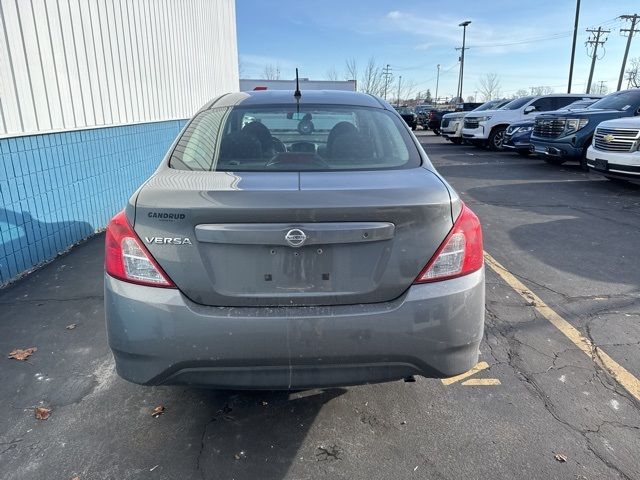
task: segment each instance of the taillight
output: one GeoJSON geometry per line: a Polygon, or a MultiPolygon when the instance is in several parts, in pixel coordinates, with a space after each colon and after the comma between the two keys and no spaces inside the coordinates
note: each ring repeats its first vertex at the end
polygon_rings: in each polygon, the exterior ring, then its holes
{"type": "Polygon", "coordinates": [[[479,270],[483,265],[483,246],[481,226],[477,216],[463,203],[462,210],[453,227],[431,259],[417,277],[414,283],[423,283],[443,280],[463,276],[479,270]]]}
{"type": "Polygon", "coordinates": [[[150,286],[176,288],[173,283],[144,246],[127,221],[124,210],[113,217],[107,226],[105,242],[105,271],[111,276],[127,282],[150,286]]]}

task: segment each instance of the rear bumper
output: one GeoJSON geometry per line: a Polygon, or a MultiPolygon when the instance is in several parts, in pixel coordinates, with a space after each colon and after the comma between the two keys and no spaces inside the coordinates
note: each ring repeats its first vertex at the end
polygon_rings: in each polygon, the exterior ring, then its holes
{"type": "Polygon", "coordinates": [[[360,384],[395,380],[411,375],[434,377],[451,376],[465,371],[476,364],[484,323],[484,270],[460,278],[410,287],[404,295],[394,301],[374,304],[314,307],[208,307],[193,303],[176,290],[133,285],[105,275],[105,308],[108,337],[119,375],[129,381],[145,385],[182,384],[219,388],[292,389],[360,384]]]}

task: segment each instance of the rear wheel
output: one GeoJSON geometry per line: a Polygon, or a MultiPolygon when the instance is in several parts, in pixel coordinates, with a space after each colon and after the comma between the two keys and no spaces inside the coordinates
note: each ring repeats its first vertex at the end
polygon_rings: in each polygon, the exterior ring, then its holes
{"type": "Polygon", "coordinates": [[[506,127],[495,127],[492,131],[489,137],[488,145],[491,150],[496,151],[501,151],[504,149],[503,145],[506,127]]]}
{"type": "Polygon", "coordinates": [[[433,132],[436,136],[440,136],[440,130],[436,128],[435,128],[431,130],[433,131],[433,132]]]}

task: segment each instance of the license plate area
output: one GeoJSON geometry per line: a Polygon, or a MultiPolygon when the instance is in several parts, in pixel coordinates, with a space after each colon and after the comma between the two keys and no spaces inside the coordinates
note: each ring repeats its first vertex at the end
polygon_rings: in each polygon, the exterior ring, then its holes
{"type": "Polygon", "coordinates": [[[607,171],[608,169],[608,162],[607,160],[599,159],[595,159],[594,165],[594,169],[602,171],[607,171]]]}

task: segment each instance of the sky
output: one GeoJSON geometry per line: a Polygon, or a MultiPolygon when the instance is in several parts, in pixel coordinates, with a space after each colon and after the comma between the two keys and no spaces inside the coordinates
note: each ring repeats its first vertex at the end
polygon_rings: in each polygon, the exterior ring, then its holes
{"type": "MultiPolygon", "coordinates": [[[[371,56],[381,65],[390,64],[396,80],[402,74],[403,80],[415,83],[415,92],[435,91],[437,64],[441,65],[439,96],[455,95],[458,79],[458,48],[462,42],[462,30],[458,23],[469,19],[472,23],[467,28],[467,49],[465,57],[464,97],[476,94],[481,76],[494,73],[499,76],[503,96],[512,96],[518,89],[536,86],[550,86],[557,92],[566,91],[576,2],[572,0],[460,0],[456,1],[406,0],[236,0],[236,9],[241,78],[260,78],[266,65],[279,65],[282,78],[294,78],[294,68],[299,66],[301,78],[326,79],[328,71],[335,69],[343,78],[346,58],[356,58],[361,70],[371,56]]],[[[640,13],[640,0],[582,0],[576,52],[573,93],[585,91],[591,62],[585,44],[589,34],[584,30],[601,26],[611,31],[596,64],[594,82],[604,81],[609,90],[615,90],[627,38],[621,35],[620,28],[630,28],[627,23],[615,17],[625,14],[640,13]]],[[[629,58],[640,57],[640,33],[632,41],[629,58]]]]}

